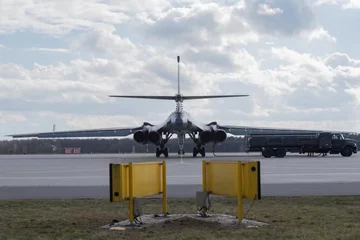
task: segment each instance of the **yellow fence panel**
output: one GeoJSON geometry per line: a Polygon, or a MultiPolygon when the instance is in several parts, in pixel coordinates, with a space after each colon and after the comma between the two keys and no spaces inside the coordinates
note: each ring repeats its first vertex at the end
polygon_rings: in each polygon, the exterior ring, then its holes
{"type": "Polygon", "coordinates": [[[219,160],[215,161],[203,161],[203,191],[211,191],[211,194],[216,195],[232,197],[238,196],[239,190],[241,186],[242,192],[242,196],[246,199],[260,199],[261,197],[260,190],[261,192],[260,183],[260,162],[256,161],[243,162],[239,161],[224,161],[219,160]]]}
{"type": "Polygon", "coordinates": [[[261,199],[261,195],[260,174],[260,162],[256,162],[255,161],[251,162],[243,162],[242,173],[242,190],[243,198],[250,200],[256,200],[261,199]]]}
{"type": "Polygon", "coordinates": [[[237,166],[238,162],[209,162],[207,167],[208,171],[207,174],[208,178],[207,187],[211,192],[211,194],[216,195],[234,197],[238,196],[237,183],[236,177],[238,171],[237,166]]]}
{"type": "Polygon", "coordinates": [[[109,176],[110,186],[110,200],[111,202],[115,201],[119,201],[123,200],[121,198],[122,193],[121,190],[121,185],[122,183],[120,179],[120,169],[121,165],[119,164],[110,164],[109,166],[110,178],[109,176]]]}
{"type": "Polygon", "coordinates": [[[150,196],[157,195],[161,194],[163,190],[162,187],[162,174],[161,167],[160,163],[150,163],[138,164],[132,163],[132,171],[133,193],[133,197],[145,197],[150,196]]]}
{"type": "Polygon", "coordinates": [[[238,219],[241,221],[243,214],[243,199],[256,200],[261,199],[260,176],[260,162],[258,161],[249,162],[233,161],[223,161],[219,160],[215,161],[204,161],[202,166],[203,178],[203,191],[207,191],[214,195],[217,195],[231,197],[237,197],[238,201],[238,219]]]}
{"type": "Polygon", "coordinates": [[[128,200],[129,202],[129,218],[130,222],[134,222],[134,198],[138,198],[158,195],[162,194],[163,200],[163,213],[167,214],[166,178],[166,161],[161,162],[129,163],[114,164],[110,162],[109,166],[110,195],[110,202],[114,202],[128,200]]]}

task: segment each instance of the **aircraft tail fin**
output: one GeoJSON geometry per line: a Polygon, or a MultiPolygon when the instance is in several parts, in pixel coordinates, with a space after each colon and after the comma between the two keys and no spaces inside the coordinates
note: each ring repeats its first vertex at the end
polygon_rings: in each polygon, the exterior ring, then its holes
{"type": "Polygon", "coordinates": [[[109,95],[109,97],[129,98],[151,99],[164,100],[175,100],[176,102],[184,100],[206,99],[216,98],[220,98],[239,97],[246,97],[250,95],[211,95],[207,96],[203,95],[191,96],[182,96],[180,92],[180,56],[177,56],[178,68],[178,78],[177,95],[173,96],[153,96],[133,95],[109,95]]]}
{"type": "Polygon", "coordinates": [[[177,56],[178,68],[178,95],[180,95],[180,56],[177,56]]]}

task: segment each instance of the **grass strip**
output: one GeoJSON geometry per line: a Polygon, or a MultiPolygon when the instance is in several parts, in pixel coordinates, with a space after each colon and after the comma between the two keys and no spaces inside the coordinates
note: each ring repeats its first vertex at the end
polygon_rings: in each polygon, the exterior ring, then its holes
{"type": "MultiPolygon", "coordinates": [[[[98,228],[109,223],[114,219],[121,220],[127,219],[128,207],[128,202],[110,203],[108,199],[43,200],[0,200],[0,239],[133,239],[174,239],[178,240],[185,239],[214,239],[218,240],[227,239],[352,239],[360,239],[360,196],[342,196],[340,197],[265,197],[261,200],[255,201],[245,218],[266,222],[270,225],[254,229],[247,229],[193,220],[179,220],[166,224],[161,224],[140,229],[128,229],[124,231],[111,231],[98,228]]],[[[228,198],[211,198],[212,208],[209,213],[222,213],[236,215],[237,207],[236,199],[228,198]]],[[[168,209],[170,213],[196,213],[195,199],[168,199],[168,209]]],[[[143,199],[143,214],[161,213],[161,199],[143,199]]],[[[244,200],[244,212],[247,212],[252,202],[244,200]]]]}

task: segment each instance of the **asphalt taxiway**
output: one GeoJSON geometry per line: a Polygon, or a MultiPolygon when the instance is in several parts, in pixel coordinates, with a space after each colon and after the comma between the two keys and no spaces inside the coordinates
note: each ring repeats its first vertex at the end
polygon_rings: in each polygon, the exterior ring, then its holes
{"type": "Polygon", "coordinates": [[[156,158],[153,153],[149,154],[92,154],[70,155],[0,155],[0,199],[48,198],[109,198],[109,163],[153,161],[167,160],[167,183],[168,197],[195,197],[196,191],[201,191],[201,163],[202,159],[211,160],[226,160],[261,161],[261,191],[263,196],[291,196],[324,195],[360,195],[360,154],[345,158],[340,155],[331,155],[324,157],[308,157],[303,155],[293,154],[281,159],[274,158],[264,159],[260,154],[232,153],[218,153],[215,158],[212,153],[207,153],[207,157],[203,158],[199,157],[193,158],[190,154],[180,157],[173,153],[167,158],[156,158]]]}

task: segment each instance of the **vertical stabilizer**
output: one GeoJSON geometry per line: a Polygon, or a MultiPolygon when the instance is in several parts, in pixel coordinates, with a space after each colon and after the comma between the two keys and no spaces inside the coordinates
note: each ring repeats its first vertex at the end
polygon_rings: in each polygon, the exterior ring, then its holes
{"type": "Polygon", "coordinates": [[[180,60],[180,56],[177,56],[178,68],[178,95],[180,95],[180,65],[179,67],[180,60]]]}
{"type": "Polygon", "coordinates": [[[184,100],[205,99],[219,98],[240,97],[246,97],[250,95],[214,95],[206,96],[202,95],[192,96],[181,96],[180,85],[180,56],[177,56],[178,68],[178,87],[177,85],[178,90],[176,95],[174,96],[149,96],[129,95],[108,95],[111,97],[133,98],[151,99],[166,100],[174,100],[177,104],[177,110],[175,111],[182,111],[182,103],[184,100]]]}

